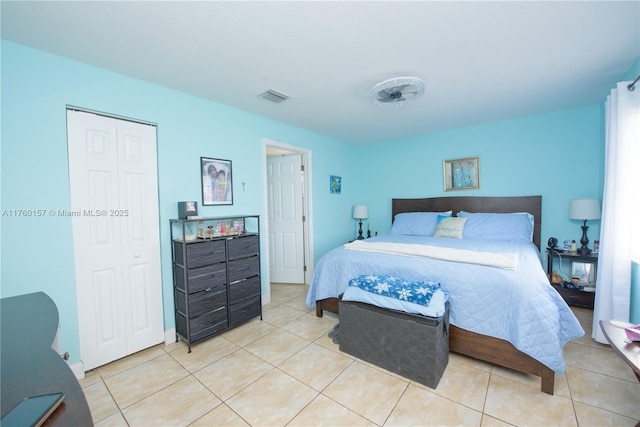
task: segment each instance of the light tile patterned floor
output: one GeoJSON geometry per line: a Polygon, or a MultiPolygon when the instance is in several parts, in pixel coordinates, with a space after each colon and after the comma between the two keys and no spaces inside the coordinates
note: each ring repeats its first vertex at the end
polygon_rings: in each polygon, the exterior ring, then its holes
{"type": "Polygon", "coordinates": [[[551,426],[634,426],[640,418],[640,386],[631,370],[608,346],[597,344],[590,338],[592,311],[584,309],[573,309],[586,331],[586,336],[565,346],[566,374],[556,376],[555,394],[551,396],[540,392],[540,379],[453,354],[436,391],[342,353],[327,335],[339,319],[331,313],[320,319],[303,303],[307,288],[302,285],[272,284],[272,304],[264,307],[263,322],[257,319],[218,336],[193,346],[190,354],[183,343],[157,346],[89,372],[81,382],[97,426],[406,426],[495,426],[518,425],[551,426]]]}

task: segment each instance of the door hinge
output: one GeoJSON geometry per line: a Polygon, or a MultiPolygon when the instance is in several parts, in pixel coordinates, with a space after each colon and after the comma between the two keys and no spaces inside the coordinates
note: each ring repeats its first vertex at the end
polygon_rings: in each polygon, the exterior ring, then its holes
{"type": "Polygon", "coordinates": [[[306,272],[307,271],[307,267],[306,264],[303,268],[303,271],[306,272]]]}
{"type": "Polygon", "coordinates": [[[304,214],[302,217],[302,222],[305,222],[306,220],[306,218],[304,214]]]}
{"type": "Polygon", "coordinates": [[[305,169],[304,168],[304,164],[301,164],[301,170],[303,173],[305,169]]]}

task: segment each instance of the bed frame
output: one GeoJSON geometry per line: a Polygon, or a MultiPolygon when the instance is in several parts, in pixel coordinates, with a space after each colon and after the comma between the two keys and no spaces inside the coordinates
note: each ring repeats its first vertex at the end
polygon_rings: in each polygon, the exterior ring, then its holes
{"type": "MultiPolygon", "coordinates": [[[[520,351],[507,341],[500,339],[475,333],[450,325],[450,336],[449,349],[454,352],[521,372],[535,375],[541,377],[541,391],[553,395],[555,374],[550,368],[520,351]]],[[[541,196],[521,196],[516,197],[446,197],[411,199],[392,199],[392,222],[396,214],[406,212],[447,211],[452,209],[454,217],[461,210],[472,212],[496,212],[500,213],[521,212],[528,212],[534,216],[534,242],[540,250],[541,202],[541,196]]],[[[321,318],[324,310],[338,314],[338,298],[329,298],[322,300],[316,301],[316,315],[321,318]]]]}

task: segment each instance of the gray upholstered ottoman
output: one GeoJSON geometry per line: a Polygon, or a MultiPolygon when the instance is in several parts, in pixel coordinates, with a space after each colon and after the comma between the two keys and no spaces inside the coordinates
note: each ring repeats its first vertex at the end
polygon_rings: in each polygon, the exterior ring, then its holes
{"type": "Polygon", "coordinates": [[[339,334],[340,350],[373,364],[432,388],[436,388],[448,363],[449,353],[449,303],[446,304],[445,314],[437,318],[433,318],[385,309],[375,306],[357,302],[340,300],[339,307],[340,330],[339,334]]]}

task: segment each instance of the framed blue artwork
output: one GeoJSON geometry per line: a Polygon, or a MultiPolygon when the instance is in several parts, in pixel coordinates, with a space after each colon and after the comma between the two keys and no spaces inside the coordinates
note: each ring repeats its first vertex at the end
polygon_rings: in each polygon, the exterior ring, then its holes
{"type": "Polygon", "coordinates": [[[341,176],[331,175],[330,176],[330,193],[333,194],[340,194],[341,192],[341,176]]]}
{"type": "Polygon", "coordinates": [[[479,189],[479,172],[478,157],[473,157],[471,158],[467,158],[451,160],[447,160],[443,162],[444,182],[444,191],[479,189]]]}

